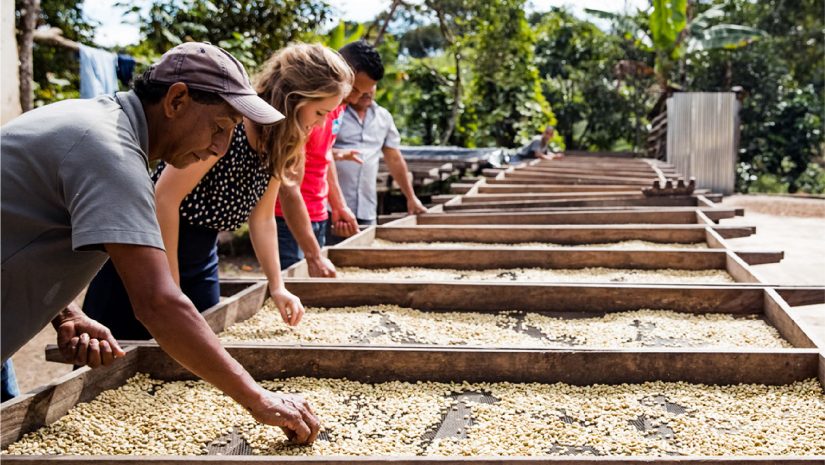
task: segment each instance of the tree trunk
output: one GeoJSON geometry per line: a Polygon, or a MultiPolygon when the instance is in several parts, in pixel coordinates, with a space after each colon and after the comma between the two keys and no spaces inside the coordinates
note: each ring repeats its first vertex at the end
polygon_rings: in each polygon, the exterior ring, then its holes
{"type": "Polygon", "coordinates": [[[441,138],[440,145],[446,145],[451,137],[457,124],[462,97],[461,61],[461,56],[459,51],[455,51],[454,56],[456,71],[453,87],[453,96],[454,100],[449,121],[448,126],[441,138]]]}
{"type": "Polygon", "coordinates": [[[19,45],[19,73],[20,85],[19,83],[21,108],[23,112],[30,111],[33,107],[33,36],[40,14],[40,0],[24,0],[22,10],[23,22],[23,26],[21,41],[19,45]]]}
{"type": "Polygon", "coordinates": [[[387,29],[389,24],[392,20],[396,10],[403,0],[393,0],[388,13],[386,19],[378,33],[378,34],[373,44],[376,48],[380,44],[387,29]]]}
{"type": "Polygon", "coordinates": [[[725,65],[726,63],[725,70],[725,74],[724,78],[725,82],[725,90],[730,90],[732,86],[732,69],[731,52],[727,51],[725,54],[726,58],[725,65]]]}

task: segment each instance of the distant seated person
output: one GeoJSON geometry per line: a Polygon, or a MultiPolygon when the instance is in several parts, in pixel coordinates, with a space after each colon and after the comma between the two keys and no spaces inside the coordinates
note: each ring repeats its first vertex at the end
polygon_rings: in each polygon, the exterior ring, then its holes
{"type": "Polygon", "coordinates": [[[522,147],[517,153],[513,160],[514,161],[526,160],[535,158],[538,159],[550,160],[561,157],[561,154],[550,151],[549,143],[554,135],[554,127],[549,125],[548,125],[541,136],[535,138],[529,143],[522,147]]]}

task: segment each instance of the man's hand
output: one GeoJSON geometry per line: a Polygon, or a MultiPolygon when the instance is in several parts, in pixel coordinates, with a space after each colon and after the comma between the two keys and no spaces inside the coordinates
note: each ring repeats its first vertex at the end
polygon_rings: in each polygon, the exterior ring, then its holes
{"type": "Polygon", "coordinates": [[[320,256],[309,258],[311,257],[306,258],[308,266],[308,270],[310,277],[319,278],[332,278],[336,277],[336,271],[335,267],[331,261],[325,257],[318,255],[320,256]]]}
{"type": "Polygon", "coordinates": [[[363,160],[359,157],[360,152],[354,149],[332,149],[332,152],[334,161],[352,161],[359,164],[364,164],[363,160]]]}
{"type": "Polygon", "coordinates": [[[116,358],[126,356],[124,352],[108,328],[85,315],[76,304],[70,304],[70,306],[63,310],[52,322],[57,334],[57,344],[66,362],[80,366],[87,365],[94,368],[104,365],[110,365],[116,358]]]}
{"type": "Polygon", "coordinates": [[[270,284],[270,296],[278,308],[284,322],[291,326],[295,326],[299,324],[305,312],[305,310],[299,298],[291,293],[282,286],[277,287],[270,284]]]}
{"type": "Polygon", "coordinates": [[[253,406],[248,407],[249,412],[258,422],[281,427],[289,440],[296,444],[307,445],[312,444],[317,437],[320,430],[320,423],[306,400],[301,395],[287,394],[278,394],[263,390],[260,401],[253,406]]]}
{"type": "Polygon", "coordinates": [[[333,209],[331,218],[330,220],[332,223],[331,227],[335,235],[341,237],[349,237],[359,232],[359,229],[356,217],[348,207],[346,206],[340,209],[333,209]]]}
{"type": "Polygon", "coordinates": [[[427,209],[422,203],[416,196],[410,196],[412,197],[407,199],[407,210],[408,214],[412,215],[426,213],[427,209]]]}

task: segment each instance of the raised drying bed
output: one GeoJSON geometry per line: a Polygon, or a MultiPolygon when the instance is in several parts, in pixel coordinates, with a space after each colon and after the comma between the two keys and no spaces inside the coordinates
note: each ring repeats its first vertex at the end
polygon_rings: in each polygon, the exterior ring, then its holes
{"type": "MultiPolygon", "coordinates": [[[[518,249],[493,247],[481,249],[443,248],[414,249],[408,248],[362,248],[341,246],[327,249],[328,257],[340,271],[339,276],[344,279],[358,267],[359,279],[368,279],[363,273],[374,273],[373,279],[379,279],[387,269],[399,268],[402,274],[416,273],[420,276],[408,279],[431,281],[437,270],[452,270],[442,278],[464,280],[487,279],[510,281],[529,280],[533,281],[600,282],[656,282],[660,279],[668,279],[669,283],[689,282],[722,283],[759,283],[758,279],[745,261],[733,252],[721,249],[693,250],[635,250],[631,251],[607,249],[518,249]]],[[[286,274],[291,277],[308,277],[307,264],[302,261],[289,268],[286,274]]]]}
{"type": "Polygon", "coordinates": [[[455,243],[475,244],[472,246],[524,246],[529,245],[545,247],[562,246],[568,247],[609,245],[624,248],[623,242],[646,242],[651,247],[663,248],[672,245],[685,247],[693,245],[697,248],[720,248],[716,234],[723,238],[747,237],[755,233],[755,228],[747,226],[696,225],[607,225],[599,226],[577,225],[525,225],[517,228],[494,225],[480,225],[470,228],[459,225],[381,226],[364,230],[357,237],[347,241],[348,246],[370,247],[385,242],[387,247],[395,246],[406,247],[410,244],[455,243]]]}
{"type": "Polygon", "coordinates": [[[109,368],[76,371],[35,393],[2,404],[4,449],[29,432],[50,424],[29,450],[40,451],[51,431],[68,439],[56,440],[49,452],[89,452],[88,447],[100,447],[111,452],[169,454],[151,457],[3,455],[4,464],[175,463],[239,463],[273,461],[262,454],[319,455],[276,459],[284,463],[316,464],[389,463],[451,464],[458,463],[500,464],[510,462],[509,458],[471,457],[462,460],[450,455],[518,455],[518,463],[595,463],[605,455],[614,463],[634,463],[659,457],[677,463],[803,463],[823,454],[825,359],[814,349],[741,350],[720,352],[655,350],[646,352],[388,348],[316,347],[232,345],[229,352],[270,389],[305,392],[327,428],[313,449],[286,446],[279,429],[257,426],[241,408],[202,383],[169,384],[194,378],[155,345],[128,348],[128,355],[109,368]],[[93,401],[105,390],[122,387],[138,374],[127,389],[109,391],[99,400],[70,413],[78,403],[93,401]],[[209,404],[208,412],[192,408],[193,402],[209,404]],[[332,457],[341,454],[358,454],[354,457],[332,457]],[[222,454],[201,458],[195,454],[222,454]],[[86,440],[87,449],[76,444],[86,440]]]}
{"type": "Polygon", "coordinates": [[[542,209],[538,211],[475,213],[458,212],[421,214],[416,217],[416,225],[443,225],[447,224],[480,225],[488,224],[509,225],[563,225],[646,224],[697,224],[698,220],[697,213],[702,212],[713,221],[717,222],[722,219],[731,218],[743,214],[743,210],[732,208],[721,208],[672,207],[666,208],[626,207],[605,207],[601,208],[584,208],[573,211],[566,209],[542,209]]]}

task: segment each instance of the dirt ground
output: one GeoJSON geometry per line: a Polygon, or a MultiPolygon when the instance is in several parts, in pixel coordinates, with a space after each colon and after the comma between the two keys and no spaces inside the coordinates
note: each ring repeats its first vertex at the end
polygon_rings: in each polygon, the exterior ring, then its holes
{"type": "MultiPolygon", "coordinates": [[[[736,195],[724,199],[723,204],[727,206],[740,206],[746,209],[745,216],[721,221],[726,225],[756,225],[757,233],[749,237],[729,240],[733,247],[744,250],[785,250],[785,258],[780,263],[754,266],[754,270],[761,280],[775,284],[825,285],[825,200],[743,195],[736,195]]],[[[55,332],[50,325],[12,357],[22,393],[47,383],[70,371],[70,366],[44,361],[44,345],[56,343],[55,332]]],[[[825,304],[793,308],[794,313],[821,347],[825,347],[825,304]]],[[[238,277],[249,275],[260,275],[260,270],[253,257],[222,259],[221,276],[238,277]]]]}

